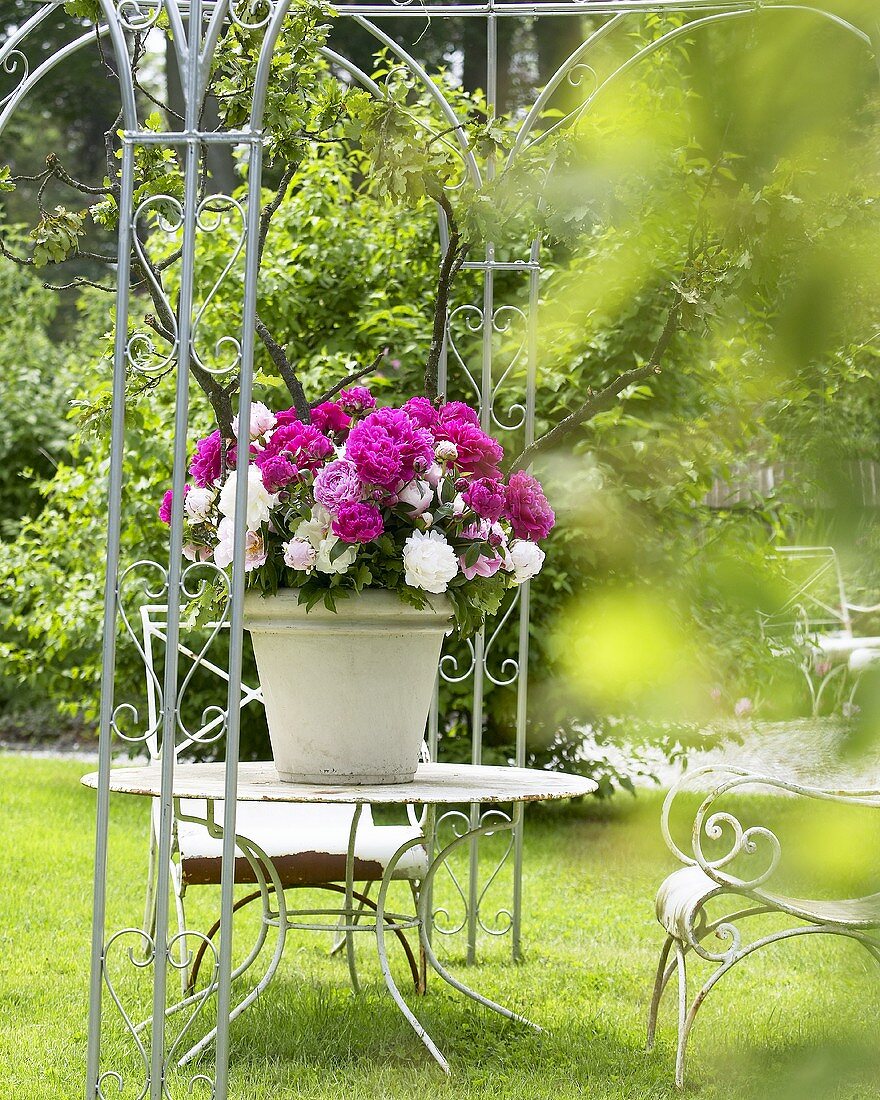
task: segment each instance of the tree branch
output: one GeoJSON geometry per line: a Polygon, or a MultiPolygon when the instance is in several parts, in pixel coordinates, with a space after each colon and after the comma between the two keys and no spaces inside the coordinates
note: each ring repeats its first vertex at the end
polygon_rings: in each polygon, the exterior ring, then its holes
{"type": "Polygon", "coordinates": [[[309,424],[311,416],[311,409],[302,386],[282,346],[275,340],[262,320],[257,316],[255,320],[256,330],[287,388],[291,395],[298,418],[304,423],[309,424]]]}
{"type": "Polygon", "coordinates": [[[612,407],[619,394],[628,387],[660,372],[660,363],[678,327],[683,299],[678,291],[669,309],[664,326],[647,363],[643,366],[623,373],[597,393],[592,392],[576,411],[569,415],[523,450],[509,465],[507,473],[512,474],[529,466],[538,455],[554,448],[577,429],[600,413],[612,407]]]}
{"type": "Polygon", "coordinates": [[[389,348],[385,347],[370,364],[351,373],[336,384],[316,401],[312,403],[311,408],[315,408],[319,405],[329,400],[347,386],[373,372],[377,369],[388,354],[389,348]]]}

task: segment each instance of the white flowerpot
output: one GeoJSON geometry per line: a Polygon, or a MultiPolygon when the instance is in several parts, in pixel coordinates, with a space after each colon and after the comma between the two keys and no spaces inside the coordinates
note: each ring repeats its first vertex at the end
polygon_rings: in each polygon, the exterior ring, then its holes
{"type": "Polygon", "coordinates": [[[431,701],[443,638],[450,625],[451,605],[445,596],[429,596],[433,609],[417,610],[403,603],[394,592],[373,589],[340,601],[335,614],[320,604],[307,612],[299,604],[297,590],[283,589],[273,596],[246,594],[244,624],[252,637],[276,768],[281,779],[290,782],[360,784],[407,782],[414,778],[431,701]]]}

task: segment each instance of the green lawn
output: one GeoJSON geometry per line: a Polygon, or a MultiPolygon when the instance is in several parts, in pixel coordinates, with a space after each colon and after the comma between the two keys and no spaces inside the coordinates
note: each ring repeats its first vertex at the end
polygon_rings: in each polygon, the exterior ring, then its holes
{"type": "MultiPolygon", "coordinates": [[[[307,1097],[311,1100],[412,1100],[458,1098],[640,1098],[672,1096],[673,999],[665,1003],[657,1049],[644,1053],[644,1018],[661,933],[652,913],[655,888],[673,865],[657,830],[659,798],[651,794],[606,805],[576,806],[529,812],[526,848],[526,962],[515,967],[506,960],[507,940],[481,942],[482,963],[461,975],[486,994],[523,1010],[547,1029],[537,1035],[461,999],[435,979],[426,1000],[410,999],[452,1064],[452,1077],[444,1078],[385,994],[368,936],[359,945],[364,991],[358,999],[349,992],[343,959],[327,957],[326,935],[291,935],[279,975],[258,1003],[234,1025],[230,1095],[243,1100],[307,1097]]],[[[0,809],[5,865],[0,894],[0,1097],[18,1100],[81,1100],[85,1048],[91,882],[93,793],[78,786],[81,764],[0,756],[0,809]]],[[[880,1097],[877,1027],[880,987],[868,956],[849,943],[817,938],[778,945],[750,959],[718,986],[702,1012],[692,1042],[689,1088],[708,1098],[880,1097]]],[[[112,929],[139,923],[146,856],[146,802],[117,797],[112,824],[113,884],[109,902],[112,929]]],[[[107,1097],[137,1097],[132,1049],[108,1003],[105,1067],[124,1070],[128,1086],[121,1094],[108,1082],[107,1097]]],[[[135,1015],[148,994],[149,971],[138,972],[119,954],[123,990],[135,1015]]],[[[207,889],[191,891],[192,923],[210,922],[216,895],[207,889]]],[[[453,971],[460,967],[462,944],[456,940],[441,945],[453,971]]],[[[174,1099],[187,1097],[187,1075],[174,1073],[168,1085],[174,1099]]],[[[209,1092],[198,1083],[190,1094],[197,1100],[209,1092]]],[[[212,1070],[209,1056],[190,1073],[212,1070]]],[[[784,816],[788,805],[774,805],[769,812],[784,816]]]]}

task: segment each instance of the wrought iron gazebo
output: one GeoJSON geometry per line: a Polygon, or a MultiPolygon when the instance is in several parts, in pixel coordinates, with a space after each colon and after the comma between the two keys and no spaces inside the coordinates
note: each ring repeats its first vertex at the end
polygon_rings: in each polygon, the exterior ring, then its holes
{"type": "MultiPolygon", "coordinates": [[[[191,365],[200,363],[196,338],[206,304],[197,300],[194,284],[197,239],[217,226],[219,210],[240,220],[234,251],[243,258],[241,328],[225,338],[240,377],[239,410],[249,409],[253,385],[264,137],[263,114],[273,53],[290,0],[264,0],[256,5],[228,0],[100,0],[103,18],[96,35],[110,46],[118,74],[122,118],[115,340],[97,816],[87,1097],[105,1097],[112,1085],[123,1093],[123,1077],[101,1060],[106,952],[115,935],[106,928],[111,759],[116,743],[139,743],[157,731],[144,727],[131,703],[115,695],[116,648],[125,585],[136,565],[147,566],[146,601],[168,607],[164,635],[168,653],[181,647],[181,610],[193,578],[182,558],[184,487],[187,463],[191,365]],[[184,168],[183,196],[164,196],[163,219],[179,236],[179,293],[166,363],[173,363],[176,380],[173,467],[174,505],[166,563],[136,563],[122,560],[123,466],[126,444],[126,376],[138,368],[137,345],[152,335],[131,330],[132,254],[138,255],[148,204],[134,200],[135,155],[147,147],[175,150],[184,168]],[[213,57],[224,28],[230,21],[263,36],[247,122],[237,129],[205,128],[202,110],[213,57]],[[171,37],[185,107],[181,129],[161,132],[146,125],[131,77],[131,37],[153,30],[171,37]],[[235,150],[246,166],[247,189],[242,196],[200,195],[200,151],[213,144],[235,150]]],[[[553,123],[554,130],[578,122],[608,87],[654,52],[698,31],[771,13],[780,20],[797,14],[826,23],[830,32],[855,36],[871,59],[880,40],[880,22],[858,27],[835,13],[804,4],[733,0],[548,0],[520,3],[427,3],[387,2],[337,5],[334,18],[355,22],[420,82],[447,123],[465,171],[476,182],[494,170],[469,144],[454,105],[423,65],[382,26],[389,19],[475,20],[486,26],[485,94],[490,116],[498,99],[499,25],[506,20],[591,17],[597,24],[555,73],[522,117],[511,158],[544,138],[535,125],[560,92],[589,72],[591,56],[612,35],[622,35],[654,12],[681,12],[684,21],[647,44],[633,41],[629,57],[584,91],[579,103],[553,123]]],[[[522,256],[500,258],[493,242],[463,264],[481,283],[479,299],[452,307],[439,372],[439,389],[477,401],[484,428],[531,443],[534,437],[542,241],[536,238],[522,256]],[[501,271],[523,282],[522,306],[496,303],[496,277],[501,271]],[[499,362],[498,339],[516,319],[523,334],[512,358],[499,362]],[[470,360],[455,335],[463,323],[480,345],[479,361],[470,360]]],[[[220,723],[226,756],[217,995],[216,1063],[213,1078],[203,1073],[191,1078],[219,1100],[227,1096],[231,983],[236,794],[241,706],[243,571],[246,495],[240,482],[236,500],[235,563],[229,593],[228,695],[220,723]]],[[[516,689],[516,765],[526,761],[530,596],[526,582],[503,607],[498,622],[471,644],[465,665],[448,655],[441,663],[440,677],[471,684],[471,761],[482,762],[482,717],[487,683],[516,689]],[[501,654],[503,624],[518,621],[516,650],[501,654]]],[[[133,1095],[158,1100],[172,1095],[165,1077],[170,1055],[164,1029],[166,986],[176,937],[169,935],[169,868],[172,844],[174,752],[163,754],[159,811],[155,926],[143,966],[153,965],[152,1041],[133,1095]]],[[[33,13],[0,46],[0,64],[15,84],[0,102],[0,134],[31,91],[71,55],[94,44],[96,32],[71,19],[69,40],[49,56],[37,56],[40,26],[63,2],[34,0],[33,13]]],[[[515,819],[510,848],[512,896],[497,920],[480,913],[499,868],[479,863],[480,835],[473,835],[462,898],[468,958],[475,959],[478,929],[509,935],[514,959],[521,955],[523,820],[515,819]]],[[[188,682],[175,661],[166,661],[156,718],[166,745],[181,736],[181,699],[188,682]]],[[[380,97],[384,92],[371,76],[339,53],[325,47],[325,57],[339,75],[380,97]]],[[[427,741],[433,756],[443,720],[434,706],[427,741]]],[[[440,251],[449,247],[449,221],[439,210],[440,251]]],[[[242,434],[236,455],[239,468],[247,463],[247,438],[242,434]]],[[[481,826],[481,806],[473,805],[468,818],[471,829],[481,826]]]]}

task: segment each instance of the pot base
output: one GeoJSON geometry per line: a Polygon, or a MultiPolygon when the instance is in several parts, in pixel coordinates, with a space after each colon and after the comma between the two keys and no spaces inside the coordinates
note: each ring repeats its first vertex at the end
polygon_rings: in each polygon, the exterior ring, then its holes
{"type": "Polygon", "coordinates": [[[390,776],[386,773],[362,774],[342,774],[337,772],[317,774],[291,772],[278,770],[276,765],[276,769],[280,782],[299,784],[346,786],[387,785],[410,783],[415,777],[416,771],[390,776]]]}

